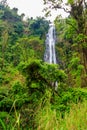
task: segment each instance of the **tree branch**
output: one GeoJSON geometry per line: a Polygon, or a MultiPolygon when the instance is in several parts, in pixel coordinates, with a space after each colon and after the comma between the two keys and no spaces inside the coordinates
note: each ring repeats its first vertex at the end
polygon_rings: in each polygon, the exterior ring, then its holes
{"type": "Polygon", "coordinates": [[[71,12],[67,9],[66,9],[63,7],[59,5],[55,5],[52,9],[63,9],[66,13],[70,13],[71,12]]]}

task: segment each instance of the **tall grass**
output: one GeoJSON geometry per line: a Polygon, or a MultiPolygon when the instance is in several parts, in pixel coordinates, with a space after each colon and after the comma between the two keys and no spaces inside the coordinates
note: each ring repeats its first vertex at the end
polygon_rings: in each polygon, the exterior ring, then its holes
{"type": "MultiPolygon", "coordinates": [[[[5,114],[5,112],[2,112],[2,115],[5,116],[5,119],[1,119],[0,117],[0,130],[21,130],[20,125],[20,113],[17,112],[15,102],[16,104],[16,100],[15,100],[10,110],[9,114],[5,114]],[[13,108],[14,112],[13,115],[14,115],[12,120],[12,116],[10,119],[10,115],[13,108]],[[7,122],[8,122],[8,123],[7,124],[7,122]]],[[[0,112],[0,114],[1,114],[1,113],[0,112]]]]}
{"type": "Polygon", "coordinates": [[[46,91],[44,98],[43,100],[42,98],[42,101],[36,113],[36,120],[37,126],[38,124],[37,130],[54,130],[55,129],[56,130],[58,126],[58,123],[56,115],[56,111],[51,109],[50,99],[51,97],[51,92],[50,91],[46,91]]]}
{"type": "Polygon", "coordinates": [[[0,129],[6,130],[6,127],[4,122],[0,119],[0,129]],[[2,127],[2,128],[1,129],[1,127],[2,127]]]}
{"type": "MultiPolygon", "coordinates": [[[[3,120],[5,118],[1,118],[0,121],[0,130],[33,130],[87,130],[87,102],[86,100],[77,104],[72,104],[72,106],[69,113],[65,113],[63,118],[62,119],[61,112],[56,111],[56,109],[52,109],[56,107],[55,106],[53,107],[51,103],[52,101],[52,95],[53,97],[51,90],[46,90],[46,92],[40,100],[39,98],[38,104],[34,109],[32,116],[28,115],[30,114],[28,113],[23,116],[21,112],[21,111],[16,110],[16,101],[18,100],[15,100],[10,110],[9,115],[4,116],[9,120],[3,120]],[[33,124],[28,124],[29,120],[31,120],[30,122],[33,124]],[[23,123],[26,123],[26,126],[23,126],[23,123]],[[6,122],[8,121],[8,123],[6,122]],[[23,119],[24,118],[26,119],[23,119]],[[24,121],[26,122],[23,122],[24,121]]],[[[30,112],[31,109],[27,107],[28,112],[30,112]]],[[[6,114],[4,113],[3,113],[4,115],[6,114]]],[[[26,109],[25,106],[24,108],[26,109]]],[[[23,110],[24,112],[24,109],[23,110]]]]}
{"type": "Polygon", "coordinates": [[[60,126],[64,129],[62,130],[87,130],[87,101],[82,102],[84,103],[78,103],[77,105],[75,104],[74,103],[71,109],[69,114],[65,114],[65,117],[62,121],[62,125],[60,126]]]}
{"type": "Polygon", "coordinates": [[[70,108],[70,112],[69,113],[65,113],[64,119],[63,117],[62,119],[60,115],[60,117],[55,116],[57,115],[55,110],[52,110],[51,107],[50,103],[47,103],[45,107],[39,111],[38,116],[37,114],[36,118],[38,125],[37,130],[87,130],[87,101],[82,102],[84,103],[73,104],[71,110],[70,108]]]}
{"type": "Polygon", "coordinates": [[[38,130],[54,130],[54,129],[56,130],[58,128],[58,122],[56,117],[56,111],[53,111],[50,109],[50,107],[47,106],[47,107],[43,108],[43,110],[39,113],[39,118],[37,119],[39,122],[38,122],[38,130]],[[39,119],[39,120],[38,119],[39,119]]]}

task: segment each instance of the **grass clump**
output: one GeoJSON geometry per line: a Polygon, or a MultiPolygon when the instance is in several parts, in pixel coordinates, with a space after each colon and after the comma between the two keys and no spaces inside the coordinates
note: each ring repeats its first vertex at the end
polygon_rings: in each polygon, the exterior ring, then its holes
{"type": "Polygon", "coordinates": [[[57,113],[56,110],[52,110],[51,107],[50,103],[46,104],[46,106],[41,110],[37,116],[38,117],[37,122],[38,120],[38,125],[37,130],[87,130],[87,101],[84,101],[84,102],[76,104],[72,104],[72,106],[69,113],[65,113],[65,115],[63,119],[60,112],[59,116],[60,115],[61,116],[57,117],[57,113]]]}
{"type": "Polygon", "coordinates": [[[63,120],[62,121],[62,125],[60,126],[64,129],[62,130],[87,130],[87,101],[82,102],[84,103],[73,104],[72,108],[70,109],[70,113],[69,114],[65,114],[65,116],[63,120]]]}

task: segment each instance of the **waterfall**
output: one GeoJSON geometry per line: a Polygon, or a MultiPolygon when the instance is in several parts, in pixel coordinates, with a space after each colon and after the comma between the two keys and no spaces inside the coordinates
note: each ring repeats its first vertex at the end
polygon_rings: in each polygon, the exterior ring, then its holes
{"type": "Polygon", "coordinates": [[[46,48],[44,56],[44,61],[49,63],[52,64],[52,63],[55,64],[57,63],[56,60],[55,45],[55,38],[56,40],[55,35],[55,26],[52,24],[51,24],[49,29],[48,32],[47,36],[46,37],[46,48]]]}
{"type": "MultiPolygon", "coordinates": [[[[57,63],[56,58],[55,45],[56,36],[55,33],[55,26],[52,24],[51,24],[49,29],[48,32],[47,36],[46,37],[46,43],[45,41],[46,45],[46,48],[44,56],[44,61],[49,63],[52,64],[56,64],[57,63]]],[[[55,91],[57,91],[58,87],[58,82],[54,82],[56,83],[52,83],[55,87],[55,91]]]]}

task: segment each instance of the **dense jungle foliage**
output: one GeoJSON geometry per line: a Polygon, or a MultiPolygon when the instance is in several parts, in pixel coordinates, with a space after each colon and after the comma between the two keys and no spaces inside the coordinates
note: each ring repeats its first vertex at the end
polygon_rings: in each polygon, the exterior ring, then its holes
{"type": "Polygon", "coordinates": [[[69,13],[69,16],[65,19],[60,16],[56,17],[54,21],[56,32],[56,46],[57,64],[49,64],[44,62],[45,43],[46,35],[48,31],[50,21],[48,21],[43,17],[37,17],[36,19],[30,18],[24,20],[24,14],[18,15],[18,9],[16,8],[11,9],[7,3],[7,0],[2,0],[0,3],[0,130],[87,130],[87,2],[84,0],[68,0],[66,6],[67,4],[69,10],[62,6],[62,0],[43,0],[45,5],[49,5],[46,9],[46,15],[50,13],[49,9],[63,9],[69,13]],[[57,83],[57,86],[54,84],[57,83]]]}

